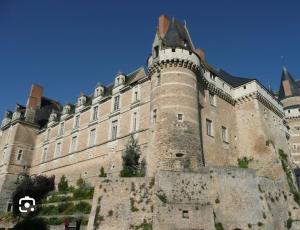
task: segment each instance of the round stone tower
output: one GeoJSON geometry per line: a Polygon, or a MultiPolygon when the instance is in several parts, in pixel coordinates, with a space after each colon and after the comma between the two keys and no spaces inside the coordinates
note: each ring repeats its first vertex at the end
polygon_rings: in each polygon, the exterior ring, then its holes
{"type": "Polygon", "coordinates": [[[199,57],[196,55],[186,27],[174,20],[170,21],[167,17],[161,15],[159,26],[153,46],[152,54],[148,61],[148,72],[151,79],[151,100],[150,104],[151,112],[151,130],[150,151],[147,158],[148,168],[149,174],[153,174],[158,170],[186,171],[194,171],[204,164],[203,160],[201,138],[198,79],[197,75],[201,74],[199,57]]]}

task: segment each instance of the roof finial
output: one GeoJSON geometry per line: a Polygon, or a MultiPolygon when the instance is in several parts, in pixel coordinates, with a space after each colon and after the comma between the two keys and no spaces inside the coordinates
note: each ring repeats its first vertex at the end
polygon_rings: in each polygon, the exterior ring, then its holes
{"type": "Polygon", "coordinates": [[[286,72],[286,68],[284,64],[285,60],[285,58],[282,54],[281,59],[281,65],[284,71],[285,70],[286,72]]]}

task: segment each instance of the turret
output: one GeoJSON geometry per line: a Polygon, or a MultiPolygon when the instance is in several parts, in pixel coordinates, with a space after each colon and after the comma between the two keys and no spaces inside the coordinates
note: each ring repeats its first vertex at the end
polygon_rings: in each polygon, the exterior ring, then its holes
{"type": "Polygon", "coordinates": [[[151,78],[151,123],[152,135],[151,140],[153,151],[148,154],[147,162],[150,167],[150,174],[158,170],[187,171],[194,171],[204,164],[201,145],[199,100],[198,77],[201,73],[200,68],[200,57],[194,52],[194,47],[186,27],[176,20],[171,20],[165,16],[159,17],[159,25],[153,45],[151,57],[148,60],[148,71],[151,78]]]}

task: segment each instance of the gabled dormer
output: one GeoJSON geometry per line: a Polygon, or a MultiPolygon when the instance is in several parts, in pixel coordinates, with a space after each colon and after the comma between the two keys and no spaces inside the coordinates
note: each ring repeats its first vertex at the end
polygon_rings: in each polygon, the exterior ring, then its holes
{"type": "Polygon", "coordinates": [[[77,100],[77,107],[80,107],[85,105],[87,101],[87,96],[86,96],[82,93],[81,93],[77,100]]]}
{"type": "Polygon", "coordinates": [[[50,115],[49,117],[48,126],[48,127],[51,126],[59,120],[59,116],[58,112],[53,110],[50,115]]]}
{"type": "Polygon", "coordinates": [[[116,74],[115,80],[114,87],[117,87],[125,84],[126,78],[125,74],[121,72],[120,72],[116,74]]]}
{"type": "Polygon", "coordinates": [[[94,91],[94,98],[102,97],[104,96],[105,88],[104,86],[99,83],[98,82],[94,91]]]}

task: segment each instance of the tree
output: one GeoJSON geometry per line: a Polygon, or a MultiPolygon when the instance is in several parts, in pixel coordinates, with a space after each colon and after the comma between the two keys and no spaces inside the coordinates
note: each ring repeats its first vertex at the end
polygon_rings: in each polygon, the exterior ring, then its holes
{"type": "Polygon", "coordinates": [[[45,198],[46,194],[51,191],[54,190],[55,186],[54,181],[55,181],[55,177],[54,176],[48,177],[40,175],[36,176],[30,176],[32,177],[27,176],[23,177],[23,180],[19,182],[19,184],[13,193],[12,197],[13,205],[13,213],[15,216],[30,217],[37,215],[37,211],[34,212],[22,213],[19,210],[19,200],[24,197],[27,196],[34,199],[36,204],[40,204],[43,198],[45,198]]]}
{"type": "Polygon", "coordinates": [[[141,152],[139,144],[138,146],[138,141],[131,135],[127,144],[126,147],[125,151],[122,157],[123,159],[123,168],[121,172],[120,171],[120,176],[125,177],[144,176],[145,174],[145,162],[143,159],[140,163],[140,158],[141,152]]]}
{"type": "Polygon", "coordinates": [[[76,181],[76,185],[80,188],[85,188],[86,187],[86,183],[84,179],[80,176],[78,180],[76,181]]]}
{"type": "Polygon", "coordinates": [[[64,175],[60,178],[60,182],[58,184],[58,191],[61,192],[66,192],[68,189],[68,182],[65,176],[64,175]]]}

